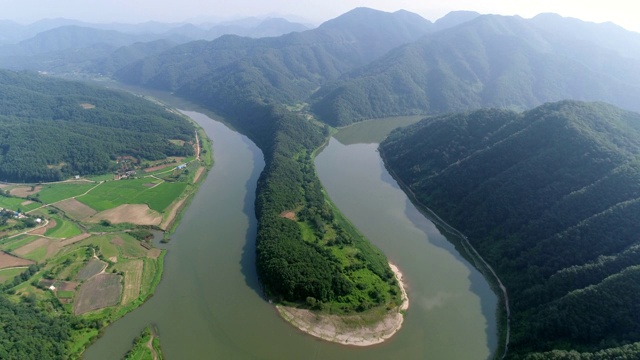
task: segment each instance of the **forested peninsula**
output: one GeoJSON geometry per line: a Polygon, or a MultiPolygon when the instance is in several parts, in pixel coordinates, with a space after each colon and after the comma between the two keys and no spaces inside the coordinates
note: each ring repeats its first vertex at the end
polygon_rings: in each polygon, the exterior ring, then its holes
{"type": "Polygon", "coordinates": [[[171,91],[216,112],[252,139],[263,152],[266,164],[257,185],[256,213],[258,221],[257,242],[257,269],[266,297],[281,304],[311,309],[321,314],[333,315],[360,314],[366,311],[379,321],[389,312],[397,313],[402,302],[402,291],[384,255],[364,238],[327,198],[317,177],[313,161],[314,152],[324,144],[330,133],[330,128],[315,119],[301,103],[290,107],[287,103],[300,101],[309,96],[318,85],[337,76],[345,70],[379,56],[395,46],[418,38],[428,27],[426,20],[405,11],[390,14],[368,9],[356,9],[313,30],[285,35],[278,38],[251,39],[226,36],[208,43],[196,42],[180,46],[165,53],[130,65],[114,75],[123,82],[171,91]],[[385,24],[385,29],[370,26],[371,17],[385,24]],[[342,38],[345,34],[354,39],[354,43],[343,43],[342,38]],[[384,34],[390,40],[382,43],[373,40],[384,34]]]}
{"type": "Polygon", "coordinates": [[[586,359],[596,358],[637,357],[640,325],[638,302],[640,295],[640,253],[638,249],[640,178],[640,114],[626,111],[607,104],[564,101],[545,105],[522,113],[506,110],[489,110],[427,118],[419,123],[393,132],[379,147],[386,164],[422,206],[432,210],[445,221],[466,235],[468,240],[497,273],[508,290],[511,309],[509,358],[564,359],[580,355],[586,359]]]}

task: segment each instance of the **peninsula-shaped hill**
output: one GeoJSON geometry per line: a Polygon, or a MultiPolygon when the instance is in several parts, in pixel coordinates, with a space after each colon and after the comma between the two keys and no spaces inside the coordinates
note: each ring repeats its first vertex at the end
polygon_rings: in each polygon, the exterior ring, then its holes
{"type": "Polygon", "coordinates": [[[412,126],[394,132],[379,146],[386,164],[422,206],[430,208],[442,219],[466,235],[468,240],[494,269],[508,290],[511,308],[511,330],[510,357],[540,359],[567,358],[569,351],[581,351],[587,359],[590,353],[626,355],[637,359],[640,324],[640,257],[638,233],[640,228],[640,115],[607,104],[564,101],[544,105],[522,113],[505,110],[487,110],[428,118],[412,126]]]}
{"type": "Polygon", "coordinates": [[[344,74],[337,80],[324,86],[315,93],[310,101],[314,112],[324,121],[335,126],[342,126],[365,119],[417,114],[430,115],[492,107],[526,110],[546,102],[569,99],[607,102],[632,111],[639,111],[640,81],[640,34],[627,31],[612,24],[595,24],[548,14],[529,19],[492,15],[474,16],[467,14],[472,19],[458,25],[428,34],[416,41],[393,50],[378,60],[344,74]]]}
{"type": "Polygon", "coordinates": [[[0,173],[0,180],[12,182],[39,182],[58,181],[70,176],[106,173],[116,167],[117,157],[133,157],[140,160],[157,160],[172,156],[186,156],[194,153],[193,146],[187,142],[194,140],[194,127],[186,120],[162,107],[136,96],[90,86],[81,83],[65,81],[38,74],[0,71],[0,173]]]}
{"type": "MultiPolygon", "coordinates": [[[[313,30],[267,39],[255,39],[227,36],[211,42],[197,42],[177,47],[156,57],[146,59],[135,66],[118,73],[122,80],[145,86],[174,91],[178,94],[224,115],[226,120],[249,136],[263,151],[266,164],[256,188],[256,212],[258,223],[256,242],[256,265],[265,295],[279,305],[292,306],[314,311],[314,316],[345,316],[342,326],[334,326],[335,333],[323,336],[333,341],[345,333],[366,323],[374,330],[392,325],[384,319],[391,315],[398,320],[403,300],[403,292],[385,256],[360,234],[328,199],[316,174],[313,159],[316,150],[324,144],[330,132],[327,126],[318,122],[298,107],[287,106],[304,100],[322,83],[352,68],[373,60],[395,46],[415,40],[427,31],[431,23],[409,12],[386,13],[369,9],[356,9],[313,30]]],[[[399,327],[401,321],[387,330],[390,335],[399,327]]]]}

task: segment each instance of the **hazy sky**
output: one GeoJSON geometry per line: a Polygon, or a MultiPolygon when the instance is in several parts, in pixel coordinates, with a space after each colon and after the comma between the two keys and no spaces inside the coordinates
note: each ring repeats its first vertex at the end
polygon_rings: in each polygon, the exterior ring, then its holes
{"type": "Polygon", "coordinates": [[[7,19],[25,23],[29,23],[44,18],[54,18],[61,17],[92,22],[126,22],[133,23],[155,20],[165,22],[178,22],[197,17],[216,17],[221,19],[248,16],[262,16],[270,14],[293,15],[305,18],[316,24],[339,15],[355,7],[364,6],[386,11],[405,9],[419,14],[428,19],[433,21],[454,10],[471,10],[483,13],[510,15],[518,15],[529,18],[543,12],[553,12],[565,16],[596,22],[611,21],[630,30],[640,32],[640,4],[636,5],[634,0],[425,0],[177,0],[0,0],[0,19],[7,19]]]}

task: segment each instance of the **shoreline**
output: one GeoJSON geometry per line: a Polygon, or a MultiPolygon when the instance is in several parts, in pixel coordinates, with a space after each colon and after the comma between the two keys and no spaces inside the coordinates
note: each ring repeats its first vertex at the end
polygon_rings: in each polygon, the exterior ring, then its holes
{"type": "Polygon", "coordinates": [[[277,305],[276,309],[282,318],[300,330],[305,333],[324,340],[344,345],[359,346],[369,346],[381,343],[390,338],[401,329],[404,318],[403,312],[409,308],[409,302],[402,274],[396,265],[388,263],[395,276],[402,293],[402,304],[390,310],[381,320],[369,325],[360,325],[367,315],[351,315],[345,316],[316,314],[309,310],[277,305]]]}

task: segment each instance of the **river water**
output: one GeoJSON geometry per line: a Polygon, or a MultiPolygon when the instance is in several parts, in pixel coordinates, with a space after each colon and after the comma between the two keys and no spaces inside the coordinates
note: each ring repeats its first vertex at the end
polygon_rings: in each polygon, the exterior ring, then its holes
{"type": "Polygon", "coordinates": [[[315,160],[319,175],[330,196],[359,229],[387,254],[405,275],[411,304],[402,329],[387,342],[367,348],[349,347],[322,341],[302,333],[281,319],[272,305],[263,300],[255,270],[255,243],[256,223],[254,208],[256,181],[264,165],[262,153],[249,139],[201,113],[185,110],[187,115],[199,123],[213,140],[215,164],[184,216],[170,243],[166,245],[165,272],[154,296],[143,305],[108,327],[103,336],[85,352],[85,359],[120,359],[131,346],[132,340],[150,323],[158,327],[163,353],[170,359],[488,359],[496,348],[496,297],[484,279],[454,248],[425,217],[416,210],[383,167],[374,144],[343,145],[333,139],[315,160]]]}

